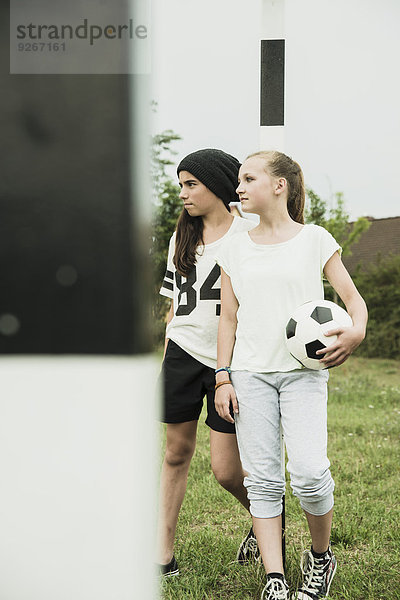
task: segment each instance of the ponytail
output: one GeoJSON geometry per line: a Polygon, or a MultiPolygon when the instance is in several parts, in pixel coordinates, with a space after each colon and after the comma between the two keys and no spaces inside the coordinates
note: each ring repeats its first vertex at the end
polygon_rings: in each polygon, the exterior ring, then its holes
{"type": "Polygon", "coordinates": [[[303,173],[297,162],[293,161],[294,165],[298,168],[293,177],[294,179],[293,183],[288,181],[289,186],[288,207],[288,213],[293,220],[304,225],[305,188],[303,173]]]}

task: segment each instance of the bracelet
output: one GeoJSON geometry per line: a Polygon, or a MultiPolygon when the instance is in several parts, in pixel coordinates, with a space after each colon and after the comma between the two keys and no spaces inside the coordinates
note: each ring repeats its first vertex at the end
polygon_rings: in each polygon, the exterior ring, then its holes
{"type": "Polygon", "coordinates": [[[215,390],[216,390],[221,386],[227,384],[231,384],[232,386],[232,382],[229,380],[225,380],[220,382],[215,385],[215,390]]]}
{"type": "Polygon", "coordinates": [[[229,373],[227,374],[231,374],[231,370],[229,366],[225,366],[227,367],[222,367],[215,370],[215,374],[217,374],[219,372],[225,371],[229,373]]]}

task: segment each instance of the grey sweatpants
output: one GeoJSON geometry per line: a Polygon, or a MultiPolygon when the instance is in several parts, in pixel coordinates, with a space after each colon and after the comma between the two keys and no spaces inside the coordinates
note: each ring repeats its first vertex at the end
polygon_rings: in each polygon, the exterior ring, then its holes
{"type": "Polygon", "coordinates": [[[254,373],[246,371],[234,371],[231,375],[238,401],[239,412],[235,417],[237,439],[243,468],[248,474],[244,481],[250,503],[250,512],[254,517],[267,518],[278,516],[281,512],[281,503],[285,485],[281,464],[280,418],[281,418],[288,459],[287,467],[293,492],[299,499],[303,509],[313,515],[325,515],[333,506],[334,483],[329,469],[330,463],[327,457],[327,388],[328,372],[303,369],[282,373],[254,373]]]}

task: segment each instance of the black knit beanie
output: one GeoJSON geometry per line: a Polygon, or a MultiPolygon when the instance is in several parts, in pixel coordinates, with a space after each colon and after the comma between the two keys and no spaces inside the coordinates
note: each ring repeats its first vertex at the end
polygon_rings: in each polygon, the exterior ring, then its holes
{"type": "Polygon", "coordinates": [[[238,173],[241,165],[237,159],[221,150],[217,149],[202,149],[188,155],[178,164],[177,171],[178,176],[181,171],[188,171],[202,183],[228,206],[230,202],[238,201],[238,197],[235,191],[238,185],[238,173]]]}

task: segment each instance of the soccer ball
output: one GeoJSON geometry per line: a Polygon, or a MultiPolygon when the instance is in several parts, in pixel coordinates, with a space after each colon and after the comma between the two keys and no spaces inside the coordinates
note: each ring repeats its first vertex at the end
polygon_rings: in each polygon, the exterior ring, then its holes
{"type": "Polygon", "coordinates": [[[310,369],[319,370],[327,368],[324,364],[318,361],[325,355],[317,355],[316,352],[333,344],[338,339],[336,335],[327,337],[323,334],[331,330],[341,327],[349,327],[353,325],[352,320],[348,313],[339,306],[332,302],[325,300],[316,300],[307,302],[296,309],[292,314],[286,326],[286,339],[287,347],[292,356],[296,359],[304,366],[310,369]]]}

